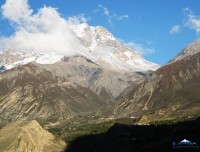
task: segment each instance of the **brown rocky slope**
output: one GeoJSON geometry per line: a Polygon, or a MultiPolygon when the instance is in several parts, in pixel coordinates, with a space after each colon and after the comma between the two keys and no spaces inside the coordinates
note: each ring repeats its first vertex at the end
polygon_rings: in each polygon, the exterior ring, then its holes
{"type": "Polygon", "coordinates": [[[144,115],[142,118],[142,122],[146,122],[153,121],[177,119],[185,117],[193,117],[199,115],[200,109],[200,73],[200,52],[192,56],[188,56],[181,60],[174,62],[168,64],[162,67],[157,70],[148,78],[142,83],[136,87],[134,86],[130,87],[118,98],[119,102],[115,108],[115,112],[117,115],[128,116],[140,116],[144,115]]]}
{"type": "Polygon", "coordinates": [[[60,120],[68,118],[78,113],[83,112],[87,112],[103,105],[107,104],[103,97],[95,93],[91,90],[80,85],[76,83],[73,83],[62,77],[57,77],[50,72],[35,65],[31,63],[23,66],[19,66],[10,70],[5,71],[1,73],[0,84],[0,108],[1,120],[9,121],[9,122],[17,120],[29,120],[36,119],[43,123],[48,122],[56,122],[60,120]]]}

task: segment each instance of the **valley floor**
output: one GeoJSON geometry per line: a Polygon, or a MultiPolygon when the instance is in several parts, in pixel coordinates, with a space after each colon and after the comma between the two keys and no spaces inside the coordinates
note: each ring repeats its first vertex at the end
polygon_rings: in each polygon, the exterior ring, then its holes
{"type": "Polygon", "coordinates": [[[187,152],[200,151],[199,144],[200,146],[200,118],[190,121],[173,124],[157,125],[128,125],[117,123],[113,126],[106,132],[95,135],[88,135],[77,138],[71,142],[65,152],[144,152],[149,151],[158,152],[162,151],[163,152],[187,152]],[[177,144],[184,139],[186,139],[197,144],[197,147],[191,147],[177,148],[177,144]]]}

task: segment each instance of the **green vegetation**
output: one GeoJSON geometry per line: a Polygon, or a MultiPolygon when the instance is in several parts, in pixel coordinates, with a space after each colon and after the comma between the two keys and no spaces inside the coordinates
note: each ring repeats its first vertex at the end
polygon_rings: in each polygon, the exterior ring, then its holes
{"type": "Polygon", "coordinates": [[[78,137],[86,135],[96,135],[101,133],[105,133],[108,129],[116,123],[131,124],[133,124],[135,121],[135,119],[127,118],[121,118],[117,119],[104,122],[92,124],[84,124],[79,126],[75,126],[66,128],[51,128],[47,130],[56,136],[63,139],[65,142],[69,144],[72,141],[78,137]]]}
{"type": "Polygon", "coordinates": [[[153,121],[149,124],[152,125],[159,125],[168,124],[172,124],[177,122],[178,121],[173,119],[171,120],[159,120],[153,121]]]}
{"type": "Polygon", "coordinates": [[[52,133],[57,133],[63,131],[63,129],[61,128],[50,128],[48,131],[52,133]]]}
{"type": "Polygon", "coordinates": [[[187,115],[183,116],[177,117],[173,119],[158,119],[150,122],[150,125],[158,125],[169,124],[167,125],[172,124],[176,124],[177,123],[190,121],[194,120],[198,118],[198,115],[187,115]]]}
{"type": "Polygon", "coordinates": [[[110,125],[106,124],[90,124],[86,125],[83,125],[78,127],[66,128],[51,128],[47,131],[49,131],[55,135],[55,136],[60,137],[64,140],[65,140],[66,143],[69,143],[78,137],[86,135],[91,135],[103,133],[107,131],[109,129],[110,125]]]}
{"type": "MultiPolygon", "coordinates": [[[[115,124],[115,123],[128,124],[133,124],[137,123],[140,118],[121,118],[110,120],[106,120],[106,118],[96,116],[92,119],[99,120],[97,124],[97,122],[89,123],[87,123],[92,121],[85,119],[84,118],[85,121],[80,124],[76,123],[72,124],[73,123],[66,123],[66,125],[61,127],[53,128],[49,128],[48,131],[55,135],[57,137],[61,138],[68,144],[70,143],[77,138],[82,136],[89,135],[95,135],[107,132],[109,128],[115,124]]],[[[147,119],[151,120],[149,124],[152,125],[174,124],[176,123],[181,122],[192,120],[197,117],[193,116],[195,115],[185,116],[181,116],[174,118],[169,115],[168,117],[162,119],[161,117],[157,117],[157,116],[153,114],[147,119]]],[[[79,117],[79,119],[84,119],[81,117],[79,117]]]]}

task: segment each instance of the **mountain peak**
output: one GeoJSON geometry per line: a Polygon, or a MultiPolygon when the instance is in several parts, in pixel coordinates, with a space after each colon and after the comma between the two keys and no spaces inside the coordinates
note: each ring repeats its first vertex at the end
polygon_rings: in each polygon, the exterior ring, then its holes
{"type": "Polygon", "coordinates": [[[174,56],[176,57],[169,62],[172,62],[178,61],[189,56],[195,55],[196,54],[200,52],[200,39],[198,39],[196,40],[190,44],[184,49],[176,56],[174,56]]]}
{"type": "MultiPolygon", "coordinates": [[[[76,55],[83,56],[88,59],[97,64],[103,66],[107,68],[110,67],[111,69],[123,71],[143,71],[154,70],[158,68],[159,66],[146,60],[137,52],[129,48],[124,45],[113,36],[108,30],[101,26],[90,26],[86,23],[81,23],[83,24],[74,25],[70,27],[74,32],[75,36],[77,40],[77,45],[82,46],[77,50],[73,50],[76,51],[76,55]]],[[[22,64],[26,64],[30,62],[35,62],[41,64],[53,64],[57,62],[61,61],[65,54],[45,53],[41,53],[40,51],[36,52],[24,51],[14,51],[8,50],[0,53],[0,69],[3,65],[6,69],[10,69],[15,66],[22,64]]]]}

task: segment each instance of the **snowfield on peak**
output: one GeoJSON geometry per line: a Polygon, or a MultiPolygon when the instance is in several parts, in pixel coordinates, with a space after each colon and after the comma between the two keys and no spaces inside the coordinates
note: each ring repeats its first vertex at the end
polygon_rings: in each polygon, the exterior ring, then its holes
{"type": "MultiPolygon", "coordinates": [[[[120,42],[108,31],[104,28],[100,26],[94,27],[89,25],[85,23],[81,23],[83,24],[75,25],[70,27],[76,35],[77,39],[77,43],[83,47],[78,51],[77,55],[83,56],[88,59],[99,65],[107,68],[111,68],[115,70],[124,71],[142,71],[155,70],[160,66],[156,64],[146,60],[137,52],[132,50],[124,45],[120,42]]],[[[41,64],[53,64],[62,60],[65,55],[59,55],[52,53],[46,54],[48,53],[39,53],[27,51],[13,51],[8,50],[0,52],[0,67],[4,66],[6,69],[10,69],[17,65],[21,65],[26,64],[30,62],[35,62],[41,64]]]]}
{"type": "Polygon", "coordinates": [[[14,51],[6,50],[8,51],[1,52],[0,55],[0,66],[4,66],[6,70],[7,69],[10,69],[16,66],[17,65],[23,65],[31,62],[35,62],[41,64],[52,64],[56,62],[61,61],[61,59],[65,56],[61,55],[49,54],[42,53],[44,54],[38,53],[32,53],[24,51],[18,52],[19,51],[14,51]]]}

